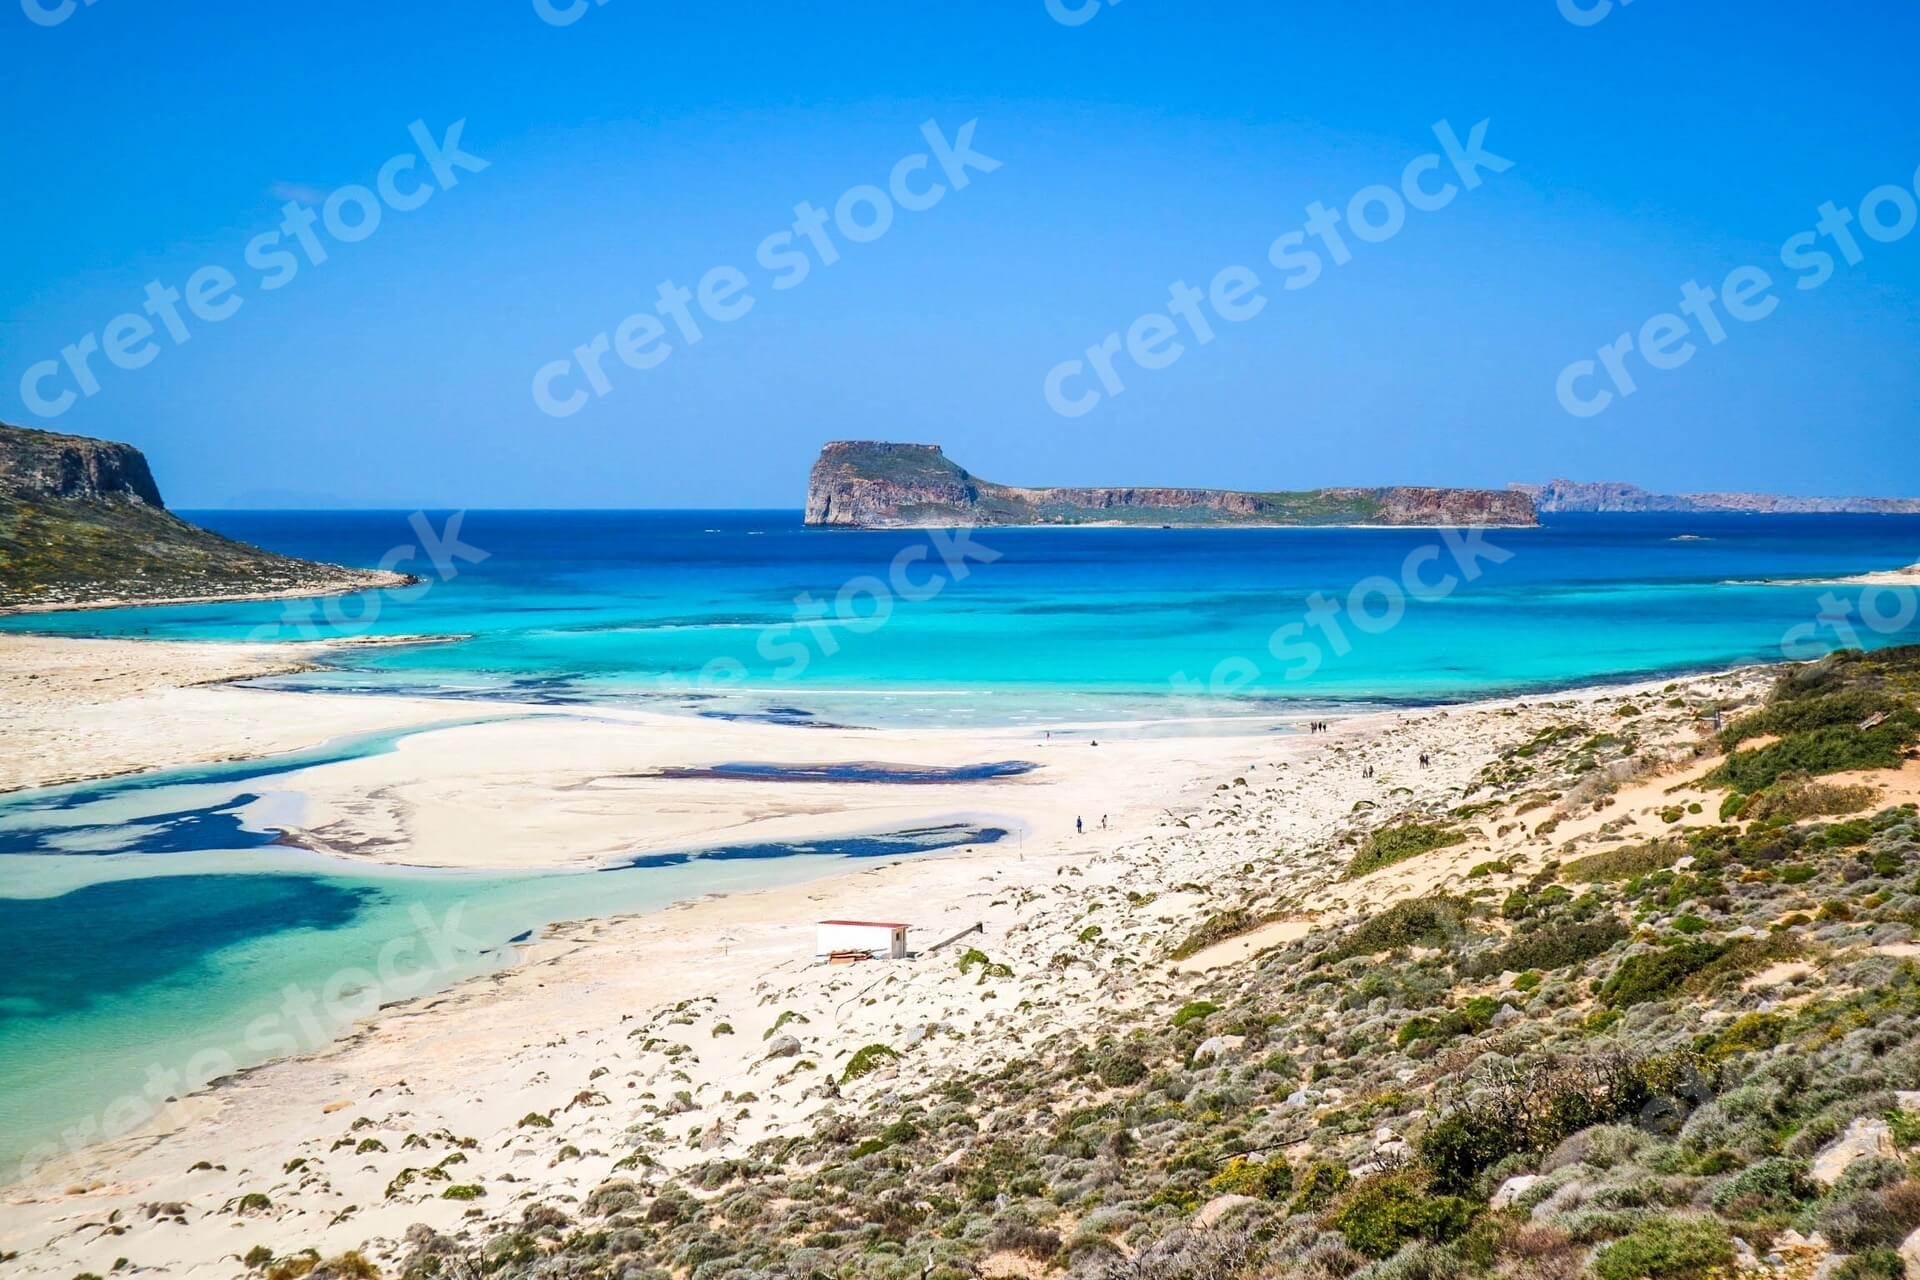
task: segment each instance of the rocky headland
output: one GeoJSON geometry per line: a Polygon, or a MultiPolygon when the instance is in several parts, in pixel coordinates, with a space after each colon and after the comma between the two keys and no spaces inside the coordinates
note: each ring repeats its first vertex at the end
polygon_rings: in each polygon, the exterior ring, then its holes
{"type": "Polygon", "coordinates": [[[274,554],[195,526],[168,512],[144,455],[130,445],[0,424],[0,612],[203,600],[332,594],[408,583],[406,575],[323,564],[274,554]]]}
{"type": "Polygon", "coordinates": [[[946,457],[938,445],[856,441],[828,443],[811,470],[805,515],[807,525],[864,528],[976,525],[1300,526],[1321,525],[1458,526],[1479,525],[1530,526],[1538,523],[1531,500],[1519,492],[1403,486],[1255,492],[1173,487],[1018,487],[979,479],[946,457]]]}

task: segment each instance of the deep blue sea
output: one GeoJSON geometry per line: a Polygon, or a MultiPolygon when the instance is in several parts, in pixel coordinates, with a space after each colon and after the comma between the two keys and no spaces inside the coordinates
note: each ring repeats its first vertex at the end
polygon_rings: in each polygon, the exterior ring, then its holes
{"type": "MultiPolygon", "coordinates": [[[[1540,529],[1488,531],[1477,546],[1427,530],[987,529],[959,545],[944,534],[805,530],[797,512],[472,512],[462,515],[449,555],[448,513],[187,513],[199,524],[292,555],[417,573],[417,587],[326,602],[202,605],[4,618],[0,629],[220,640],[432,635],[441,643],[338,650],[331,668],[269,683],[338,693],[399,692],[446,697],[445,725],[518,714],[514,702],[579,709],[615,701],[698,716],[749,717],[792,724],[1107,725],[1107,732],[1283,731],[1287,720],[1335,708],[1458,699],[1808,656],[1839,643],[1920,642],[1913,594],[1807,582],[1920,562],[1920,517],[1556,516],[1540,529]]],[[[403,733],[319,743],[297,754],[0,797],[0,928],[33,963],[0,966],[0,1183],[31,1153],[129,1128],[150,1096],[309,1045],[338,1027],[303,1022],[285,992],[334,984],[335,1003],[371,1006],[502,964],[512,941],[554,920],[653,908],[699,893],[803,879],[851,857],[905,855],[994,839],[992,830],[876,831],[867,843],[821,848],[759,845],[644,858],[622,869],[571,875],[472,876],[352,869],[280,845],[258,814],[308,770],[394,748],[403,733]],[[441,956],[431,945],[456,909],[455,932],[475,945],[441,956]],[[390,969],[380,959],[398,945],[436,962],[390,969]]],[[[939,778],[897,777],[873,785],[938,785],[939,778]]]]}

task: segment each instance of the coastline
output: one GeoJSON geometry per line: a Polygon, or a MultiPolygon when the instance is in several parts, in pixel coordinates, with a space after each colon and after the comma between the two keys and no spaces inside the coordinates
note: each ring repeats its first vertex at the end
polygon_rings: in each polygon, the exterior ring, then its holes
{"type": "Polygon", "coordinates": [[[414,575],[384,570],[345,570],[346,577],[276,590],[162,597],[115,597],[93,600],[0,605],[0,616],[22,615],[216,603],[266,602],[287,599],[320,599],[355,594],[365,591],[410,587],[419,581],[414,575]]]}
{"type": "Polygon", "coordinates": [[[1847,585],[1910,587],[1920,587],[1920,562],[1906,567],[1845,577],[1836,580],[1838,584],[1847,585]]]}
{"type": "MultiPolygon", "coordinates": [[[[666,1172],[775,1134],[798,1134],[844,1091],[819,1084],[864,1043],[905,1042],[904,1027],[939,1053],[909,1055],[874,1078],[878,1089],[895,1075],[1006,1058],[1037,1038],[1087,1032],[1114,1011],[1174,997],[1204,969],[1246,956],[1110,970],[1051,966],[1086,930],[1074,897],[1099,885],[1138,889],[1153,904],[1106,922],[1110,933],[1153,955],[1216,909],[1201,884],[1237,873],[1251,839],[1280,850],[1292,933],[1457,879],[1481,859],[1547,855],[1490,820],[1461,848],[1371,878],[1358,901],[1339,878],[1341,839],[1372,820],[1371,806],[1448,807],[1496,752],[1572,712],[1606,717],[1653,692],[1690,710],[1644,713],[1675,752],[1691,755],[1699,740],[1695,708],[1753,698],[1771,679],[1765,666],[1729,672],[1344,718],[1328,734],[1153,740],[1072,747],[1087,770],[1046,760],[1091,789],[1056,796],[1056,821],[1015,842],[895,859],[792,884],[702,897],[641,914],[555,924],[523,944],[513,965],[382,1009],[319,1051],[255,1066],[187,1099],[160,1122],[0,1190],[0,1250],[18,1250],[29,1274],[71,1275],[111,1254],[213,1276],[234,1247],[234,1197],[259,1193],[273,1206],[251,1234],[330,1253],[363,1246],[390,1263],[413,1222],[455,1232],[475,1220],[431,1186],[390,1191],[406,1164],[402,1136],[438,1130],[476,1139],[462,1175],[509,1198],[481,1209],[483,1220],[533,1193],[582,1196],[615,1171],[624,1134],[681,1088],[710,1120],[723,1094],[733,1098],[719,1139],[648,1144],[666,1172]],[[867,969],[812,966],[812,922],[842,915],[911,921],[916,949],[980,923],[974,944],[1012,966],[1026,1011],[990,1004],[950,980],[951,953],[867,969]],[[163,1233],[135,1218],[133,1241],[77,1229],[161,1199],[192,1207],[163,1233]],[[1075,836],[1063,814],[1083,801],[1109,804],[1110,828],[1075,836]],[[343,1135],[386,1134],[385,1151],[363,1159],[332,1154],[343,1135]],[[787,1011],[799,1050],[769,1057],[774,1021],[787,1011]],[[515,1117],[546,1113],[552,1127],[526,1128],[515,1117]],[[564,1104],[579,1093],[607,1098],[578,1110],[564,1104]],[[690,1018],[699,1035],[669,1028],[690,1018]],[[691,1052],[669,1052],[676,1033],[691,1052]],[[1362,759],[1381,775],[1362,780],[1362,759]]],[[[341,702],[389,716],[421,712],[406,701],[205,688],[173,690],[224,705],[298,719],[341,702]]],[[[866,760],[910,754],[920,733],[861,730],[866,760]]],[[[825,731],[751,725],[784,758],[825,731]]],[[[945,786],[881,807],[898,813],[955,807],[945,786]]],[[[795,830],[835,817],[813,783],[810,812],[785,815],[795,830]]],[[[722,803],[765,807],[768,783],[722,803]]],[[[351,762],[376,773],[416,751],[351,762]]],[[[461,751],[497,754],[507,741],[497,735],[461,751]]],[[[614,727],[646,735],[645,717],[614,727]]],[[[980,733],[956,734],[979,756],[980,733]]]]}

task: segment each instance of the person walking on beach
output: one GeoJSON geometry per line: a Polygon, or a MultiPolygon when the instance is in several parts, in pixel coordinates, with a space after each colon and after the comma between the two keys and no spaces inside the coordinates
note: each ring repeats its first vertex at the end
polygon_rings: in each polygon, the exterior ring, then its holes
{"type": "Polygon", "coordinates": [[[1083,826],[1082,819],[1078,816],[1076,816],[1076,834],[1083,834],[1083,826]]]}

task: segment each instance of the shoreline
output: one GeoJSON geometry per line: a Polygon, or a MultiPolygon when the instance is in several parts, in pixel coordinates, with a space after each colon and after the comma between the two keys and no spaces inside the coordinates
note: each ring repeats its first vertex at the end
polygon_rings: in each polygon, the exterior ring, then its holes
{"type": "Polygon", "coordinates": [[[367,591],[409,587],[420,581],[414,575],[384,570],[347,570],[352,579],[328,584],[313,584],[276,590],[165,597],[117,597],[95,600],[0,605],[0,617],[9,616],[216,603],[268,602],[277,600],[333,598],[367,591]]]}
{"type": "Polygon", "coordinates": [[[1734,579],[1723,582],[1723,586],[1811,586],[1836,585],[1920,588],[1920,562],[1912,565],[1892,569],[1871,571],[1859,574],[1825,577],[1754,579],[1748,580],[1734,579]]]}

